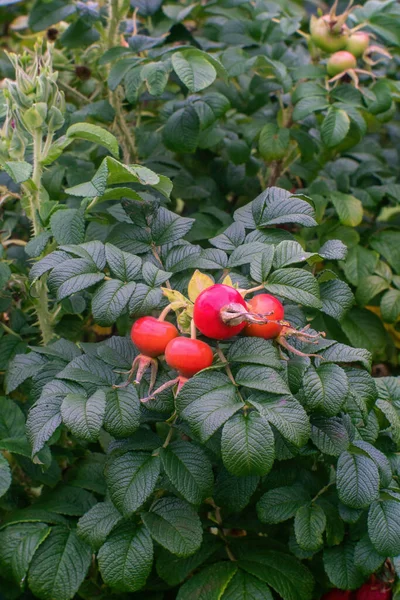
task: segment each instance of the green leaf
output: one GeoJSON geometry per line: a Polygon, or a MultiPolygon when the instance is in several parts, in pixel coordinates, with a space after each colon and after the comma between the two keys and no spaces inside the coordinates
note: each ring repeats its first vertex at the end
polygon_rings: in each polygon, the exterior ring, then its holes
{"type": "Polygon", "coordinates": [[[175,52],[172,56],[172,65],[176,73],[181,80],[191,92],[198,92],[212,84],[215,79],[217,74],[215,68],[207,59],[207,54],[200,53],[196,50],[183,50],[185,51],[175,52]]]}
{"type": "Polygon", "coordinates": [[[213,480],[213,475],[211,465],[203,450],[199,447],[191,443],[183,441],[177,441],[171,444],[161,452],[161,458],[164,469],[171,482],[178,491],[189,502],[193,504],[200,504],[207,496],[211,495],[213,480]]]}
{"type": "Polygon", "coordinates": [[[369,537],[375,549],[384,556],[396,556],[400,554],[400,504],[399,500],[389,499],[375,502],[371,505],[368,515],[368,531],[369,537]]]}
{"type": "Polygon", "coordinates": [[[191,228],[194,222],[194,219],[184,218],[162,207],[161,206],[152,222],[151,231],[152,239],[156,245],[161,245],[182,239],[191,228]]]}
{"type": "Polygon", "coordinates": [[[92,311],[95,321],[102,326],[108,326],[113,325],[116,321],[124,312],[135,290],[136,286],[135,282],[124,283],[118,280],[110,280],[103,283],[96,290],[92,298],[92,311]]]}
{"type": "Polygon", "coordinates": [[[319,298],[320,293],[317,281],[311,273],[301,269],[291,268],[279,269],[273,272],[269,277],[265,286],[269,292],[303,305],[315,308],[321,308],[322,304],[319,298]]]}
{"type": "Polygon", "coordinates": [[[366,534],[356,545],[354,557],[355,565],[364,575],[369,575],[376,572],[382,565],[386,558],[376,551],[369,538],[366,534]]]}
{"type": "Polygon", "coordinates": [[[11,484],[12,480],[11,470],[8,462],[4,456],[0,453],[0,498],[6,493],[9,488],[11,484]]]}
{"type": "Polygon", "coordinates": [[[378,316],[368,310],[354,307],[346,315],[342,321],[341,325],[344,332],[350,341],[357,349],[364,348],[370,351],[376,357],[382,356],[388,343],[388,337],[381,321],[378,316]]]}
{"type": "Polygon", "coordinates": [[[351,590],[359,588],[362,584],[364,580],[363,574],[357,567],[354,560],[355,548],[355,543],[347,540],[344,544],[330,548],[324,550],[323,558],[325,570],[332,584],[336,587],[343,590],[351,590]]]}
{"type": "Polygon", "coordinates": [[[350,128],[350,119],[347,113],[343,110],[332,107],[329,110],[321,126],[321,135],[323,143],[329,148],[336,146],[345,138],[350,128]]]}
{"type": "Polygon", "coordinates": [[[106,407],[104,421],[104,429],[114,437],[118,439],[127,437],[133,434],[140,426],[140,403],[135,387],[131,385],[126,388],[108,389],[106,399],[106,407]]]}
{"type": "Polygon", "coordinates": [[[102,361],[92,356],[86,355],[82,355],[72,360],[57,376],[58,379],[65,379],[75,381],[81,383],[92,383],[96,385],[114,385],[116,377],[111,367],[102,361]]]}
{"type": "Polygon", "coordinates": [[[262,523],[275,524],[283,522],[295,516],[299,508],[309,503],[310,499],[309,493],[300,485],[294,485],[285,487],[278,487],[265,493],[257,503],[257,513],[258,517],[262,523]]]}
{"type": "Polygon", "coordinates": [[[213,564],[207,567],[200,572],[196,574],[181,587],[177,595],[177,600],[219,600],[224,597],[223,594],[232,578],[237,571],[237,567],[234,563],[226,561],[213,564]]]}
{"type": "Polygon", "coordinates": [[[318,410],[329,416],[335,416],[340,410],[345,401],[349,391],[349,383],[345,371],[337,365],[331,364],[323,364],[316,369],[311,364],[305,372],[303,379],[303,387],[306,398],[306,404],[313,410],[318,410]]]}
{"type": "Polygon", "coordinates": [[[339,457],[337,467],[337,477],[336,482],[338,494],[341,501],[345,504],[353,508],[363,508],[368,506],[379,497],[379,475],[377,466],[370,458],[361,454],[345,451],[339,457]]]}
{"type": "Polygon", "coordinates": [[[115,246],[109,243],[105,243],[105,249],[106,259],[112,273],[116,278],[124,282],[135,281],[140,273],[142,261],[138,256],[132,254],[121,250],[115,246]]]}
{"type": "Polygon", "coordinates": [[[280,160],[284,158],[288,150],[290,141],[290,130],[286,128],[280,128],[276,123],[268,123],[261,129],[259,140],[259,150],[262,157],[267,161],[280,160]]]}
{"type": "Polygon", "coordinates": [[[7,438],[14,437],[19,438],[25,436],[25,418],[23,412],[16,402],[6,397],[0,397],[0,440],[7,438]]]}
{"type": "Polygon", "coordinates": [[[191,378],[183,387],[176,399],[176,407],[179,415],[188,423],[195,434],[199,437],[200,441],[205,442],[235,413],[244,405],[237,395],[236,389],[228,378],[221,373],[208,371],[191,378]]]}
{"type": "Polygon", "coordinates": [[[31,176],[33,168],[31,164],[30,164],[25,161],[21,160],[22,161],[6,161],[4,164],[4,169],[17,185],[28,180],[31,176]]]}
{"type": "Polygon", "coordinates": [[[106,396],[103,390],[99,389],[89,397],[81,394],[68,394],[64,399],[61,405],[61,414],[64,423],[76,437],[89,441],[95,441],[98,439],[103,422],[106,405],[106,396]]]}
{"type": "Polygon", "coordinates": [[[8,526],[0,534],[0,564],[3,574],[13,578],[19,586],[23,586],[30,563],[37,549],[50,533],[51,528],[43,523],[26,523],[8,526]]]}
{"type": "Polygon", "coordinates": [[[392,230],[387,229],[380,231],[372,236],[370,241],[371,247],[385,257],[389,264],[395,271],[396,273],[400,274],[400,248],[398,242],[398,237],[399,233],[398,230],[392,230]]]}
{"type": "Polygon", "coordinates": [[[163,139],[166,147],[178,153],[193,153],[196,149],[198,144],[200,132],[200,122],[196,111],[191,104],[178,110],[171,115],[165,125],[163,131],[163,139]]]}
{"type": "Polygon", "coordinates": [[[372,356],[369,351],[359,348],[353,348],[344,344],[336,343],[321,351],[321,355],[326,362],[340,362],[345,363],[360,362],[366,369],[371,370],[372,356]]]}
{"type": "Polygon", "coordinates": [[[391,289],[384,294],[381,300],[380,307],[383,320],[387,323],[395,323],[397,320],[400,313],[400,290],[391,289]]]}
{"type": "Polygon", "coordinates": [[[60,514],[72,516],[81,516],[93,506],[97,501],[93,494],[85,490],[69,485],[60,484],[56,488],[45,493],[41,496],[36,506],[40,508],[60,514]]]}
{"type": "Polygon", "coordinates": [[[6,374],[5,381],[6,393],[9,393],[13,391],[22,383],[27,379],[36,374],[38,370],[46,361],[42,356],[34,352],[16,355],[10,362],[6,374]]]}
{"type": "Polygon", "coordinates": [[[325,97],[321,96],[313,96],[301,99],[296,105],[293,112],[293,121],[299,121],[304,119],[313,113],[319,111],[321,111],[329,107],[329,105],[325,97]]]}
{"type": "Polygon", "coordinates": [[[189,504],[182,500],[176,498],[168,497],[157,500],[153,505],[150,512],[142,513],[142,518],[152,537],[161,545],[173,554],[183,557],[189,556],[198,550],[202,541],[202,531],[201,522],[197,513],[189,504]]]}
{"type": "Polygon", "coordinates": [[[298,447],[305,445],[309,437],[310,431],[310,424],[307,414],[302,406],[297,400],[290,396],[280,397],[270,394],[257,394],[249,397],[249,402],[256,407],[264,419],[270,422],[286,440],[298,447]]]}
{"type": "Polygon", "coordinates": [[[154,490],[159,475],[160,467],[160,459],[156,456],[140,453],[127,452],[121,456],[111,457],[107,465],[105,472],[107,484],[112,501],[124,516],[129,516],[141,507],[154,490]]]}
{"type": "Polygon", "coordinates": [[[83,139],[105,147],[114,157],[119,158],[119,149],[118,142],[114,135],[102,127],[88,123],[79,122],[69,127],[66,132],[66,137],[72,139],[83,139]]]}
{"type": "Polygon", "coordinates": [[[218,550],[221,546],[220,542],[211,534],[206,534],[203,539],[203,543],[198,551],[189,557],[185,558],[176,557],[168,551],[163,548],[159,548],[156,566],[158,575],[171,586],[175,586],[185,580],[190,573],[196,569],[218,550]]]}
{"type": "Polygon", "coordinates": [[[329,198],[337,211],[340,222],[344,225],[355,227],[361,223],[363,216],[363,207],[361,201],[353,196],[348,194],[344,194],[340,192],[331,192],[329,198]]]}
{"type": "Polygon", "coordinates": [[[341,280],[337,279],[334,279],[320,284],[320,296],[322,303],[321,311],[339,321],[341,321],[348,310],[352,307],[354,300],[353,294],[348,284],[341,280]]]}
{"type": "Polygon", "coordinates": [[[377,265],[379,257],[377,253],[358,245],[351,247],[348,253],[345,264],[343,266],[346,277],[349,282],[355,286],[358,286],[361,280],[367,276],[373,273],[377,265]]]}
{"type": "Polygon", "coordinates": [[[236,382],[240,385],[250,388],[275,394],[291,394],[288,385],[279,372],[268,367],[248,365],[240,368],[236,375],[236,382]]]}
{"type": "Polygon", "coordinates": [[[58,381],[54,381],[45,386],[39,399],[31,408],[28,414],[26,425],[26,430],[27,436],[32,448],[32,456],[36,455],[44,446],[53,434],[62,421],[61,412],[61,405],[64,398],[68,393],[80,393],[83,389],[73,383],[69,383],[58,381]]]}
{"type": "Polygon", "coordinates": [[[266,248],[265,244],[258,242],[253,242],[251,243],[244,244],[234,249],[229,259],[228,265],[230,268],[235,267],[241,266],[253,262],[254,258],[258,253],[262,253],[266,248]]]}
{"type": "Polygon", "coordinates": [[[48,279],[48,283],[51,290],[57,295],[57,299],[61,300],[96,284],[104,279],[105,275],[99,272],[95,264],[91,261],[81,258],[76,259],[69,259],[58,265],[53,269],[48,279]]]}
{"type": "Polygon", "coordinates": [[[37,32],[44,30],[57,23],[66,19],[76,11],[76,7],[72,4],[64,2],[64,0],[55,0],[45,3],[40,2],[35,2],[33,7],[29,14],[29,27],[32,31],[37,32]]]}
{"type": "Polygon", "coordinates": [[[52,216],[50,220],[50,227],[55,239],[58,244],[79,244],[84,241],[85,225],[84,215],[80,209],[71,209],[57,210],[52,216]]]}
{"type": "Polygon", "coordinates": [[[400,444],[400,417],[397,410],[390,401],[383,400],[379,398],[376,403],[376,407],[381,411],[389,423],[389,428],[388,428],[391,433],[394,440],[397,444],[400,444]]]}
{"type": "Polygon", "coordinates": [[[259,476],[245,476],[237,477],[232,475],[222,468],[217,477],[214,492],[214,498],[217,504],[227,510],[235,513],[240,511],[247,506],[259,483],[259,476]]]}
{"type": "Polygon", "coordinates": [[[350,442],[348,432],[341,418],[337,417],[328,418],[320,416],[313,416],[311,420],[311,439],[320,451],[331,456],[338,456],[343,452],[348,449],[350,442]]]}
{"type": "Polygon", "coordinates": [[[154,96],[158,96],[162,94],[168,82],[168,78],[169,74],[167,69],[163,62],[158,62],[147,63],[141,70],[140,73],[141,80],[146,82],[146,85],[150,94],[154,96]]]}
{"type": "Polygon", "coordinates": [[[370,275],[360,279],[359,283],[359,287],[356,292],[356,297],[357,303],[363,306],[367,305],[374,298],[383,291],[388,289],[390,286],[389,282],[385,279],[377,275],[370,275]]]}
{"type": "Polygon", "coordinates": [[[267,585],[255,577],[239,569],[231,580],[222,597],[222,600],[272,600],[273,597],[267,585]]]}
{"type": "Polygon", "coordinates": [[[272,341],[265,340],[261,338],[251,337],[246,338],[240,338],[232,344],[230,345],[227,356],[229,362],[244,363],[258,364],[276,369],[281,369],[282,366],[279,357],[278,352],[272,341]]]}
{"type": "Polygon", "coordinates": [[[256,412],[252,411],[247,416],[241,413],[234,416],[225,423],[222,433],[221,447],[223,460],[225,466],[230,473],[237,476],[250,475],[266,475],[271,469],[275,458],[274,443],[274,437],[271,429],[268,423],[256,412]]]}
{"type": "Polygon", "coordinates": [[[272,587],[283,600],[311,600],[313,588],[313,577],[306,567],[297,560],[293,556],[272,550],[263,549],[260,551],[254,550],[246,553],[243,559],[239,560],[239,566],[262,581],[272,587]]]}
{"type": "Polygon", "coordinates": [[[275,269],[288,266],[288,265],[306,261],[315,256],[319,257],[314,253],[306,252],[298,242],[293,240],[284,240],[277,245],[275,249],[274,264],[275,269]]]}
{"type": "Polygon", "coordinates": [[[297,542],[301,548],[305,550],[316,551],[323,545],[323,539],[322,535],[326,526],[326,517],[324,511],[320,506],[314,504],[310,504],[301,507],[296,511],[294,524],[295,534],[297,542]]]}
{"type": "Polygon", "coordinates": [[[355,447],[360,449],[364,452],[373,460],[377,467],[379,472],[380,480],[382,487],[386,487],[390,486],[393,476],[392,471],[389,460],[382,452],[366,441],[362,440],[356,440],[351,444],[355,447]]]}
{"type": "Polygon", "coordinates": [[[253,280],[260,283],[266,281],[267,278],[271,269],[274,256],[274,246],[270,245],[265,247],[261,252],[257,252],[253,257],[253,259],[250,265],[250,273],[253,280]]]}
{"type": "Polygon", "coordinates": [[[146,528],[142,526],[138,527],[132,523],[125,523],[111,533],[98,553],[99,570],[106,584],[115,589],[122,592],[135,592],[144,586],[152,568],[153,560],[153,546],[151,538],[146,528]]]}
{"type": "Polygon", "coordinates": [[[40,546],[33,558],[29,571],[29,586],[33,594],[44,600],[70,600],[74,597],[85,577],[90,565],[92,555],[90,546],[78,538],[74,531],[61,526],[56,526],[40,546]]]}

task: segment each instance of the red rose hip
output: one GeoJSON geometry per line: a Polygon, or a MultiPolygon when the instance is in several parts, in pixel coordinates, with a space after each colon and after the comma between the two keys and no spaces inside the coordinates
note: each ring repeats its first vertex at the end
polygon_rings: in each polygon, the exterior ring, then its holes
{"type": "Polygon", "coordinates": [[[164,354],[166,347],[170,341],[179,335],[177,328],[171,323],[166,321],[162,321],[150,316],[145,316],[137,320],[133,325],[131,331],[131,339],[141,353],[145,355],[153,358],[164,354]]]}
{"type": "Polygon", "coordinates": [[[245,326],[245,321],[236,324],[234,320],[229,322],[229,309],[233,313],[236,309],[241,310],[245,313],[247,310],[247,304],[239,291],[232,287],[222,284],[215,284],[201,292],[194,304],[193,320],[198,330],[204,335],[208,337],[221,340],[232,337],[240,333],[245,326]]]}
{"type": "MultiPolygon", "coordinates": [[[[270,313],[268,318],[272,321],[281,321],[284,317],[284,308],[281,302],[273,296],[269,294],[260,294],[253,297],[248,303],[249,308],[252,312],[257,313],[266,314],[270,313]]],[[[272,322],[268,322],[264,324],[250,324],[246,325],[243,331],[244,335],[252,337],[260,337],[266,339],[276,338],[282,330],[282,325],[272,322]]]]}
{"type": "Polygon", "coordinates": [[[165,360],[170,367],[176,369],[183,377],[187,378],[191,377],[201,370],[211,366],[213,359],[213,353],[211,347],[206,343],[200,340],[183,337],[177,337],[169,342],[165,351],[165,360]]]}

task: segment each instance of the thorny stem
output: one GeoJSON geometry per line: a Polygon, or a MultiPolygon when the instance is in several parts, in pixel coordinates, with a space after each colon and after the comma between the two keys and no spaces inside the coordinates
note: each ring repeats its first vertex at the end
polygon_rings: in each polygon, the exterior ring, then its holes
{"type": "MultiPolygon", "coordinates": [[[[42,143],[42,130],[38,129],[33,134],[33,171],[32,178],[35,188],[33,193],[28,191],[34,235],[36,236],[41,232],[42,228],[39,217],[40,205],[40,198],[42,182],[41,181],[43,172],[41,162],[45,156],[44,149],[42,143]]],[[[35,312],[37,316],[43,344],[47,345],[53,337],[52,318],[48,306],[49,302],[48,299],[47,286],[44,278],[36,282],[35,288],[37,293],[37,297],[34,303],[35,312]]]]}
{"type": "MultiPolygon", "coordinates": [[[[129,128],[124,116],[123,105],[123,91],[118,87],[115,91],[109,91],[109,100],[115,112],[114,126],[119,135],[120,140],[123,150],[124,163],[128,164],[132,162],[136,163],[138,159],[134,132],[133,128],[129,128]]],[[[118,0],[109,0],[109,11],[107,35],[106,45],[108,50],[118,45],[118,32],[119,24],[123,16],[120,12],[118,0]]]]}
{"type": "Polygon", "coordinates": [[[243,298],[247,295],[254,292],[262,290],[265,290],[265,285],[263,284],[261,284],[257,286],[249,289],[239,290],[243,298]]]}

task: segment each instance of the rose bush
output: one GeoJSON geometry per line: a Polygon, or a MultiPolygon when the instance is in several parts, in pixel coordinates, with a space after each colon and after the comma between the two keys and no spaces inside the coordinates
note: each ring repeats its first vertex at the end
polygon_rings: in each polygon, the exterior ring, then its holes
{"type": "Polygon", "coordinates": [[[400,498],[399,494],[400,390],[397,375],[400,302],[397,76],[399,6],[394,2],[368,2],[348,12],[335,6],[313,18],[296,4],[229,2],[199,5],[117,0],[98,3],[41,1],[2,4],[7,49],[0,63],[4,77],[1,108],[0,172],[2,224],[0,367],[4,378],[4,396],[0,400],[0,597],[50,600],[132,598],[193,600],[281,597],[285,600],[312,600],[334,588],[361,593],[373,573],[390,574],[392,584],[400,553],[400,498]],[[334,72],[327,66],[350,51],[355,59],[334,72]],[[336,47],[320,43],[326,27],[336,47]]]}

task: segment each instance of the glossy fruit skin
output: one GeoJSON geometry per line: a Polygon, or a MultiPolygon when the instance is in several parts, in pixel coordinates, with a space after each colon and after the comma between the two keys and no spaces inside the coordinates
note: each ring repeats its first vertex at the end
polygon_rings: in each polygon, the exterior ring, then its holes
{"type": "Polygon", "coordinates": [[[321,598],[321,600],[349,600],[352,598],[353,592],[348,590],[332,589],[321,598]]]}
{"type": "Polygon", "coordinates": [[[353,54],[357,58],[361,57],[367,48],[369,44],[369,34],[363,31],[359,31],[350,35],[347,41],[346,47],[345,49],[353,54]]]}
{"type": "Polygon", "coordinates": [[[355,596],[356,600],[390,600],[392,597],[392,591],[391,587],[384,582],[380,580],[374,575],[372,575],[367,583],[366,583],[357,590],[355,596]]]}
{"type": "Polygon", "coordinates": [[[349,69],[357,68],[357,61],[354,55],[347,51],[341,51],[333,54],[329,59],[327,63],[327,71],[330,76],[334,76],[339,74],[349,69]]]}
{"type": "Polygon", "coordinates": [[[198,372],[205,368],[210,367],[213,361],[213,353],[211,347],[206,343],[200,340],[182,337],[177,337],[169,342],[165,351],[165,360],[170,367],[176,369],[182,377],[190,378],[198,372]]]}
{"type": "Polygon", "coordinates": [[[329,24],[330,22],[330,15],[324,15],[323,17],[317,18],[313,16],[310,22],[310,27],[311,39],[316,46],[326,52],[332,53],[345,48],[347,43],[348,35],[347,28],[343,27],[341,32],[336,32],[332,30],[329,24]]]}
{"type": "Polygon", "coordinates": [[[247,304],[239,292],[235,289],[229,286],[222,284],[215,284],[201,292],[194,304],[193,320],[198,330],[204,335],[211,338],[220,340],[229,338],[239,334],[245,326],[244,322],[234,326],[229,325],[223,322],[220,312],[222,308],[230,304],[239,304],[247,309],[247,304]]]}
{"type": "MultiPolygon", "coordinates": [[[[282,320],[284,317],[284,308],[281,302],[275,297],[269,294],[258,294],[248,301],[249,311],[253,313],[262,314],[271,312],[271,314],[267,317],[272,320],[282,320]]],[[[251,337],[260,337],[266,339],[272,339],[277,337],[282,330],[282,326],[275,323],[267,323],[262,325],[254,324],[249,324],[244,328],[243,335],[251,337]]]]}
{"type": "Polygon", "coordinates": [[[131,337],[132,341],[141,353],[145,355],[153,358],[164,354],[166,347],[170,341],[179,335],[177,328],[171,323],[166,321],[162,321],[150,316],[146,316],[138,319],[133,325],[131,331],[131,337]]]}

